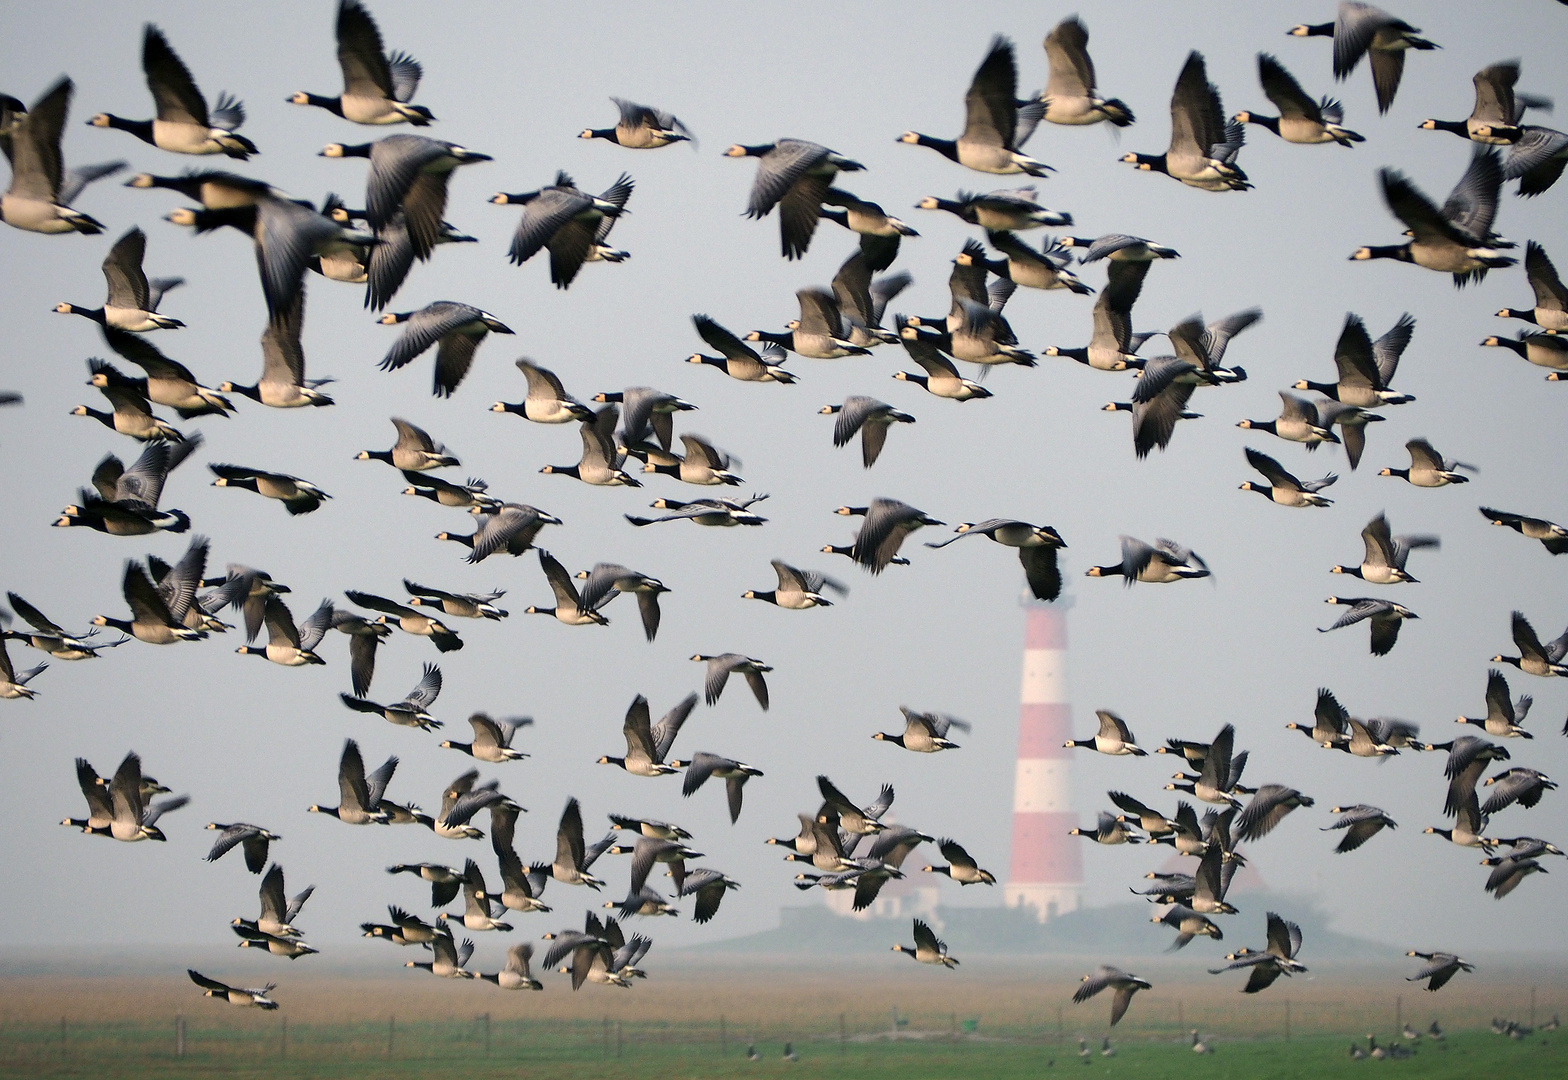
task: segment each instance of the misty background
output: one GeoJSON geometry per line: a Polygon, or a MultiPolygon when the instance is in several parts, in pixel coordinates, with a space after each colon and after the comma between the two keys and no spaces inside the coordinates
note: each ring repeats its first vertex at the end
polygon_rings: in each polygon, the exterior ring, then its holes
{"type": "MultiPolygon", "coordinates": [[[[578,796],[591,840],[609,811],[680,822],[711,865],[744,883],[706,928],[673,918],[643,925],[665,949],[771,929],[782,905],[806,903],[766,836],[792,836],[823,772],[859,802],[892,782],[895,820],[956,840],[1006,880],[1024,616],[1016,553],[978,540],[929,552],[948,529],[925,529],[904,546],[913,564],[872,577],[817,548],[848,543],[858,522],[831,513],[884,495],[955,524],[999,515],[1053,525],[1063,538],[1076,736],[1092,734],[1096,707],[1117,710],[1146,748],[1235,724],[1250,783],[1284,782],[1318,799],[1246,851],[1272,889],[1319,896],[1337,930],[1406,948],[1559,950],[1563,876],[1555,862],[1500,905],[1482,891],[1481,854],[1420,833],[1442,825],[1443,756],[1408,753],[1383,764],[1322,751],[1283,724],[1310,721],[1317,686],[1329,686],[1354,716],[1399,716],[1446,742],[1459,715],[1483,715],[1488,656],[1510,652],[1509,611],[1520,607],[1546,639],[1568,622],[1568,561],[1482,519],[1478,504],[1568,521],[1560,454],[1565,388],[1484,337],[1518,330],[1492,312],[1533,303],[1521,267],[1459,292],[1447,277],[1395,262],[1347,263],[1356,247],[1401,240],[1375,179],[1390,164],[1440,203],[1465,170],[1471,145],[1418,123],[1469,115],[1476,69],[1520,57],[1520,89],[1568,101],[1566,10],[1545,1],[1395,4],[1441,51],[1412,54],[1393,110],[1378,117],[1367,64],[1335,85],[1328,40],[1287,38],[1291,24],[1332,20],[1332,3],[1081,4],[1102,93],[1127,101],[1138,122],[1124,131],[1042,125],[1024,149],[1059,170],[1038,184],[1043,205],[1073,214],[1075,236],[1128,232],[1178,248],[1183,258],[1153,266],[1133,318],[1141,331],[1261,305],[1266,316],[1226,353],[1251,379],[1197,394],[1168,451],[1135,461],[1126,416],[1098,410],[1129,395],[1133,380],[1059,359],[989,372],[994,399],[955,404],[890,379],[912,363],[899,345],[837,362],[790,357],[798,386],[744,385],[684,359],[706,349],[688,320],[701,311],[740,334],[796,318],[795,289],[829,282],[857,237],[826,221],[800,263],[780,258],[777,218],[742,218],[756,165],[720,157],[726,145],[804,137],[865,163],[839,184],[914,225],[896,263],[916,280],[894,311],[945,312],[950,261],[977,229],[913,206],[924,196],[1019,186],[894,140],[906,128],[951,138],[963,128],[963,95],[993,33],[1016,41],[1022,95],[1045,84],[1044,35],[1073,4],[371,5],[387,46],[418,57],[434,136],[495,156],[452,175],[446,218],[481,243],[444,247],[410,273],[390,312],[451,298],[487,309],[517,332],[488,338],[454,398],[430,397],[431,354],[390,375],[375,367],[401,330],[377,325],[357,288],[308,275],[307,375],[333,378],[334,409],[270,410],[236,395],[237,416],[175,423],[207,440],[163,494],[213,541],[209,572],[244,562],[289,585],[296,619],[350,588],[401,598],[401,578],[452,591],[506,590],[504,623],[449,620],[467,648],[439,657],[429,642],[397,634],[380,649],[371,699],[398,701],[432,660],[446,675],[433,735],[346,711],[347,638],[328,636],[325,667],[289,670],[232,654],[243,632],[160,649],[132,641],[92,663],[50,663],[35,701],[0,702],[0,906],[0,946],[231,945],[230,918],[254,915],[257,884],[235,853],[208,867],[206,822],[254,821],[275,831],[290,890],[318,886],[299,921],[312,944],[394,966],[406,957],[357,935],[392,902],[429,916],[425,884],[384,873],[393,862],[477,860],[495,882],[490,842],[448,842],[421,828],[350,828],[304,807],[335,804],[342,740],[356,738],[369,765],[401,757],[388,797],[429,809],[470,760],[435,744],[468,737],[471,711],[536,718],[515,739],[528,761],[479,770],[525,807],[516,845],[524,860],[550,860],[561,805],[578,796]],[[537,469],[578,460],[577,426],[538,426],[488,408],[524,396],[519,354],[554,370],[577,398],[647,384],[700,405],[676,421],[733,453],[769,524],[759,530],[627,525],[652,499],[714,495],[653,475],[641,490],[593,488],[537,469]],[[574,571],[614,560],[669,585],[658,641],[646,644],[632,599],[611,605],[609,628],[571,628],[521,613],[554,602],[534,554],[471,566],[435,533],[472,531],[474,518],[402,494],[402,476],[355,453],[392,445],[391,414],[409,418],[463,459],[444,478],[485,477],[493,494],[558,515],[537,541],[574,571]],[[1272,111],[1256,81],[1256,53],[1273,52],[1311,94],[1341,97],[1357,148],[1290,146],[1255,125],[1239,160],[1257,190],[1216,196],[1121,164],[1121,153],[1165,150],[1170,92],[1189,49],[1202,50],[1227,111],[1272,111]],[[1394,386],[1418,401],[1384,409],[1356,473],[1334,446],[1311,453],[1233,424],[1278,415],[1277,389],[1334,376],[1333,349],[1348,310],[1379,336],[1408,310],[1418,322],[1394,386]],[[703,681],[690,655],[728,650],[772,663],[770,713],[735,679],[716,708],[697,707],[672,753],[717,752],[763,768],[732,827],[718,781],[683,801],[678,778],[641,779],[593,762],[622,752],[621,718],[639,692],[658,716],[703,681]],[[596,193],[628,170],[638,186],[610,242],[633,253],[624,265],[588,265],[567,292],[551,287],[544,256],[515,268],[504,257],[520,212],[485,200],[549,184],[559,168],[596,193]],[[80,754],[108,776],[128,750],[192,805],[162,820],[168,844],[108,844],[59,827],[82,806],[71,763],[80,754]],[[1132,588],[1081,576],[1091,563],[1116,563],[1121,533],[1187,543],[1215,570],[1211,581],[1132,588]],[[1420,584],[1380,589],[1326,571],[1361,560],[1360,528],[1382,509],[1397,533],[1437,533],[1443,549],[1411,557],[1420,584]],[[816,411],[859,392],[913,413],[869,472],[816,411]],[[639,153],[576,134],[615,123],[611,94],[674,111],[701,143],[639,153]],[[232,462],[307,477],[335,498],[300,519],[252,493],[212,488],[206,462],[232,462]],[[1330,510],[1285,510],[1242,491],[1249,445],[1306,479],[1339,472],[1330,510]],[[1419,612],[1389,657],[1369,656],[1365,626],[1329,634],[1329,594],[1389,596],[1419,612]],[[770,558],[829,572],[852,588],[833,609],[791,613],[739,598],[775,586],[770,558]],[[954,713],[975,725],[958,752],[918,757],[869,738],[901,727],[898,705],[954,713]],[[1468,486],[1420,491],[1376,471],[1409,465],[1402,443],[1416,436],[1481,469],[1468,486]],[[1350,856],[1333,855],[1327,807],[1359,802],[1383,806],[1401,825],[1350,856]]],[[[208,384],[255,381],[265,310],[249,244],[230,230],[199,238],[160,220],[182,197],[121,187],[123,176],[90,186],[75,205],[106,224],[102,237],[0,236],[0,386],[27,399],[0,414],[0,579],[70,630],[125,611],[119,585],[125,558],[179,558],[190,536],[121,539],[48,525],[107,452],[131,462],[140,446],[68,411],[101,404],[82,361],[107,352],[94,325],[52,313],[56,302],[102,303],[101,258],[132,224],[148,232],[147,274],[188,279],[162,306],[189,326],[149,338],[208,384]]],[[[318,158],[322,145],[391,135],[284,102],[292,92],[340,93],[331,2],[8,5],[0,10],[1,89],[31,103],[63,72],[77,83],[63,151],[68,166],[125,157],[134,172],[230,167],[318,203],[331,190],[362,206],[366,162],[318,158]],[[247,164],[176,156],[84,122],[95,112],[152,115],[139,60],[142,21],[163,28],[211,102],[222,89],[242,97],[259,155],[247,164]]],[[[1116,787],[1170,811],[1170,758],[1107,759],[1081,750],[1072,765],[1084,825],[1116,787]]],[[[1005,312],[1026,349],[1085,344],[1093,298],[1020,289],[1005,312]]],[[[1512,763],[1563,774],[1568,687],[1507,670],[1513,693],[1537,697],[1512,763]]],[[[511,916],[516,933],[480,935],[475,967],[624,893],[627,862],[604,857],[605,893],[549,886],[549,917],[511,916]]],[[[1525,201],[1506,187],[1495,228],[1520,245],[1534,238],[1565,266],[1564,185],[1525,201]]],[[[1085,850],[1086,904],[1119,903],[1165,847],[1085,850]]],[[[1505,809],[1489,832],[1565,840],[1563,795],[1550,792],[1535,810],[1505,809]]],[[[945,904],[1001,904],[1001,892],[942,885],[945,904]]],[[[230,970],[276,975],[277,961],[245,952],[230,970]]],[[[1256,938],[1254,910],[1226,925],[1256,938]]],[[[40,655],[11,642],[18,669],[40,655]]]]}

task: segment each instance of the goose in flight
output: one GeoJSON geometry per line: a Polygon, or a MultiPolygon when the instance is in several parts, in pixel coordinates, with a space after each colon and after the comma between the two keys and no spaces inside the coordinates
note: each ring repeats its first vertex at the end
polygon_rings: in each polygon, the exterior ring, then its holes
{"type": "Polygon", "coordinates": [[[998,35],[992,42],[986,57],[976,72],[966,96],[966,122],[964,130],[956,139],[943,140],[908,130],[899,137],[899,142],[931,148],[958,164],[977,171],[1003,175],[1025,173],[1037,177],[1044,177],[1052,168],[1020,152],[1020,147],[1046,110],[1044,103],[1032,102],[1020,107],[1017,101],[1017,72],[1012,41],[998,35]]]}
{"type": "Polygon", "coordinates": [[[956,968],[960,963],[956,958],[949,956],[946,943],[938,939],[928,924],[918,918],[913,920],[914,946],[894,945],[891,949],[907,954],[920,963],[943,966],[948,969],[956,968]]]}
{"type": "Polygon", "coordinates": [[[1082,977],[1081,984],[1073,995],[1073,1003],[1078,1005],[1106,989],[1115,989],[1109,1026],[1115,1026],[1124,1016],[1136,991],[1153,988],[1151,983],[1137,976],[1110,965],[1100,965],[1094,973],[1082,977]]]}
{"type": "Polygon", "coordinates": [[[87,122],[93,127],[121,129],[158,148],[175,153],[198,155],[223,154],[242,161],[259,152],[249,139],[235,133],[247,118],[242,101],[221,92],[211,109],[186,66],[170,45],[165,35],[150,22],[143,29],[142,65],[148,86],[156,105],[156,117],[150,120],[132,121],[107,113],[99,113],[87,122]]]}
{"type": "MultiPolygon", "coordinates": [[[[63,77],[0,133],[0,141],[13,171],[10,186],[0,197],[0,220],[17,229],[44,234],[78,233],[95,236],[103,231],[102,223],[70,206],[89,182],[125,169],[125,161],[65,170],[59,146],[74,87],[71,79],[63,77]]],[[[20,102],[15,102],[4,110],[20,110],[20,102]]]]}
{"type": "Polygon", "coordinates": [[[1335,22],[1322,24],[1299,24],[1288,31],[1289,36],[1306,37],[1318,36],[1333,38],[1333,67],[1336,80],[1344,80],[1351,75],[1364,57],[1369,58],[1380,113],[1388,113],[1402,79],[1406,50],[1430,51],[1441,46],[1417,36],[1419,29],[1372,5],[1354,0],[1340,0],[1335,22]]]}
{"type": "Polygon", "coordinates": [[[392,125],[406,122],[415,127],[425,127],[436,119],[427,107],[410,104],[424,72],[418,61],[402,51],[386,52],[378,26],[360,0],[340,0],[336,21],[337,54],[344,85],[342,93],[336,96],[318,95],[302,91],[292,95],[288,100],[292,104],[319,107],[354,123],[365,125],[392,125]]]}

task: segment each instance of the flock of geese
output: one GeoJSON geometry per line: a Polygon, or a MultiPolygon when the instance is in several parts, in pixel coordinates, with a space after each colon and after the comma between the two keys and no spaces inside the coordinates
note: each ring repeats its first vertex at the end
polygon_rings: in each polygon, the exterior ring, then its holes
{"type": "MultiPolygon", "coordinates": [[[[388,50],[361,0],[340,0],[335,21],[343,92],[288,98],[362,126],[408,125],[420,132],[325,146],[321,155],[367,162],[363,205],[300,202],[266,181],[220,169],[134,174],[126,185],[186,198],[166,219],[198,234],[240,232],[251,242],[268,315],[257,382],[207,385],[148,338],[186,325],[158,309],[180,280],[145,276],[146,233],[133,225],[109,249],[102,306],[62,302],[56,310],[94,321],[116,362],[88,361],[108,408],[75,410],[141,446],[131,465],[110,453],[54,523],[126,538],[191,530],[189,515],[161,504],[167,481],[204,440],[165,419],[236,415],[238,397],[272,408],[333,407],[326,380],[307,378],[301,335],[310,275],[366,287],[365,304],[398,330],[380,366],[397,370],[434,351],[432,394],[456,394],[487,338],[514,332],[494,314],[458,301],[388,312],[407,275],[444,245],[475,241],[444,219],[454,173],[491,156],[423,133],[439,121],[414,99],[424,71],[413,57],[388,50]]],[[[788,138],[724,151],[757,162],[746,216],[777,219],[783,257],[804,256],[824,220],[850,231],[856,244],[829,288],[805,287],[787,329],[740,334],[699,313],[692,327],[710,350],[688,358],[742,382],[792,384],[791,358],[858,358],[895,344],[919,370],[893,376],[956,403],[994,394],[962,371],[1063,357],[1103,372],[1137,372],[1129,399],[1105,407],[1131,414],[1136,457],[1167,448],[1195,393],[1248,379],[1226,354],[1263,313],[1253,308],[1209,323],[1197,315],[1165,331],[1172,353],[1146,357],[1131,313],[1153,265],[1181,257],[1164,244],[1132,235],[1059,236],[1036,248],[1020,234],[1073,221],[1040,204],[1033,186],[920,201],[981,230],[953,259],[948,311],[923,317],[889,312],[912,278],[890,270],[914,228],[843,186],[863,165],[819,143],[788,138]],[[1019,288],[1094,295],[1089,344],[1030,351],[1016,339],[1003,310],[1019,288]],[[1106,284],[1093,288],[1078,275],[1105,266],[1106,284]]],[[[342,746],[337,804],[308,807],[350,826],[416,825],[450,840],[489,840],[496,870],[427,862],[390,866],[431,886],[432,919],[395,904],[363,933],[429,957],[406,965],[511,990],[542,990],[535,972],[569,971],[572,985],[635,986],[653,941],[624,924],[691,904],[696,922],[709,922],[737,882],[718,869],[689,865],[706,856],[679,824],[613,814],[601,839],[574,797],[561,814],[553,858],[524,858],[514,847],[520,805],[478,771],[529,757],[513,741],[530,720],[473,714],[471,741],[440,741],[477,762],[440,791],[434,813],[394,786],[399,757],[369,767],[354,738],[342,746]],[[534,944],[515,944],[496,973],[469,970],[473,933],[514,930],[510,916],[552,911],[543,894],[607,889],[601,857],[630,855],[627,893],[534,944]]],[[[122,592],[130,617],[98,616],[87,633],[73,633],[16,590],[7,598],[23,624],[0,639],[0,698],[29,699],[46,664],[20,670],[2,648],[10,640],[61,662],[90,659],[129,642],[183,646],[244,623],[245,653],[285,667],[325,664],[335,631],[348,638],[350,709],[429,734],[444,675],[435,661],[400,701],[370,698],[378,647],[395,632],[428,639],[441,657],[465,647],[456,620],[503,621],[502,592],[457,593],[405,580],[406,598],[349,590],[296,620],[285,583],[237,562],[213,574],[208,539],[195,534],[178,562],[126,560],[122,592]]],[[[1121,790],[1081,835],[1099,844],[1160,843],[1196,861],[1191,873],[1153,873],[1146,894],[1180,949],[1200,935],[1223,940],[1228,888],[1245,852],[1314,798],[1282,782],[1242,786],[1247,756],[1228,722],[1206,741],[1170,739],[1153,751],[1178,759],[1172,816],[1121,790]]],[[[1466,282],[1515,264],[1515,245],[1492,231],[1504,183],[1530,197],[1551,188],[1568,162],[1568,135],[1523,120],[1549,102],[1515,90],[1520,65],[1500,62],[1477,72],[1471,116],[1421,125],[1474,143],[1468,166],[1441,207],[1392,168],[1377,173],[1385,201],[1408,239],[1355,251],[1352,260],[1395,259],[1466,282]]],[[[1308,723],[1288,723],[1326,751],[1360,757],[1446,752],[1448,827],[1425,830],[1486,855],[1485,890],[1501,900],[1563,850],[1523,832],[1523,818],[1557,783],[1511,757],[1532,705],[1491,670],[1478,732],[1431,744],[1409,723],[1355,717],[1325,688],[1308,723]]],[[[434,472],[462,465],[430,432],[394,416],[395,443],[357,456],[397,469],[407,493],[474,516],[474,531],[439,534],[467,549],[466,563],[533,551],[553,598],[522,609],[569,626],[602,626],[616,597],[632,594],[648,641],[660,632],[662,580],[615,562],[574,572],[537,543],[559,517],[434,472]]],[[[648,386],[576,399],[553,371],[521,358],[527,397],[492,407],[536,424],[578,426],[581,460],[539,469],[593,486],[640,488],[651,473],[714,489],[746,485],[731,455],[674,425],[695,404],[648,386]]],[[[1069,16],[1045,36],[1046,89],[1021,99],[1017,50],[998,36],[965,94],[966,126],[952,140],[908,130],[898,139],[977,173],[1046,178],[1054,169],[1021,149],[1040,124],[1134,126],[1133,108],[1099,92],[1084,22],[1069,16]]],[[[1278,115],[1225,112],[1199,52],[1190,53],[1173,89],[1171,142],[1163,154],[1126,153],[1123,162],[1209,193],[1247,192],[1253,185],[1237,162],[1249,124],[1291,143],[1361,147],[1340,102],[1310,96],[1275,55],[1257,54],[1258,82],[1278,115]]],[[[846,792],[824,773],[796,836],[768,839],[801,864],[797,887],[852,891],[855,910],[868,908],[918,845],[934,844],[947,862],[922,867],[961,886],[997,882],[958,841],[891,822],[892,786],[846,792]]],[[[1415,401],[1392,387],[1417,321],[1406,314],[1378,338],[1352,313],[1335,346],[1336,377],[1280,390],[1280,416],[1237,426],[1307,448],[1340,443],[1354,471],[1377,411],[1415,401]]],[[[108,227],[72,204],[125,162],[66,169],[59,147],[74,91],[65,77],[31,102],[0,95],[0,140],[13,169],[0,220],[31,233],[98,235],[108,227]]],[[[88,121],[166,152],[246,161],[261,151],[244,135],[245,105],[228,95],[209,102],[166,34],[147,24],[141,60],[157,115],[139,120],[99,112],[88,121]]],[[[519,265],[547,250],[552,284],[566,290],[588,264],[626,260],[609,238],[636,190],[630,174],[595,195],[561,172],[548,187],[493,197],[522,211],[507,257],[519,265]]],[[[625,754],[597,759],[636,778],[683,773],[683,796],[721,780],[732,823],[759,768],[709,750],[670,756],[699,695],[692,692],[661,715],[639,694],[624,715],[625,754]]],[[[313,889],[290,896],[269,848],[282,834],[252,823],[216,823],[210,862],[237,848],[261,882],[259,916],[232,921],[241,945],[292,959],[316,952],[295,924],[313,889]]],[[[1414,27],[1370,5],[1346,1],[1332,23],[1295,26],[1290,36],[1333,38],[1333,75],[1345,80],[1367,59],[1381,113],[1393,103],[1408,52],[1437,48],[1414,27]]],[[[134,751],[106,779],[85,759],[75,763],[87,815],[64,824],[123,842],[165,839],[159,821],[189,801],[146,774],[134,751]]],[[[1523,258],[1535,305],[1497,313],[1535,327],[1515,338],[1487,338],[1561,377],[1568,362],[1568,296],[1543,245],[1530,240],[1523,258]]],[[[862,520],[851,544],[823,547],[873,574],[904,564],[910,535],[945,522],[897,498],[837,510],[862,520]]],[[[1065,539],[1051,526],[998,517],[961,524],[933,550],[977,534],[1016,552],[1034,598],[1057,599],[1065,539]]],[[[1396,534],[1381,512],[1362,529],[1363,559],[1331,568],[1377,590],[1409,583],[1436,536],[1396,534]]],[[[1154,585],[1210,577],[1209,564],[1180,542],[1122,537],[1116,564],[1089,566],[1086,575],[1154,585]]],[[[912,414],[866,394],[825,406],[835,447],[857,442],[868,470],[912,414]]],[[[1246,971],[1246,994],[1303,971],[1300,927],[1269,911],[1262,946],[1229,952],[1219,972],[1246,971]]],[[[635,531],[659,523],[763,527],[767,495],[654,499],[657,516],[624,515],[635,531]]],[[[335,498],[307,479],[247,465],[208,462],[213,484],[279,501],[290,516],[315,513],[335,498]]],[[[695,138],[672,113],[617,98],[618,122],[580,135],[631,150],[656,150],[695,138]]],[[[1247,447],[1244,461],[1259,477],[1239,485],[1283,508],[1326,508],[1336,475],[1300,480],[1270,454],[1247,447]]],[[[776,586],[743,594],[792,612],[835,606],[849,590],[832,576],[773,559],[776,586]]],[[[1381,594],[1327,599],[1345,610],[1325,631],[1367,623],[1372,655],[1387,656],[1415,611],[1381,594]]],[[[1568,633],[1545,643],[1517,610],[1510,626],[1518,655],[1492,658],[1534,678],[1568,676],[1568,633]]],[[[708,707],[737,675],[766,712],[770,662],[732,652],[698,655],[708,707]]],[[[922,755],[958,749],[965,721],[904,707],[905,729],[873,737],[922,755]]],[[[1421,489],[1467,483],[1476,471],[1418,437],[1407,444],[1410,466],[1381,471],[1421,489]]],[[[1378,806],[1332,806],[1338,853],[1354,852],[1397,824],[1378,806]]],[[[1149,981],[1107,964],[1083,979],[1075,1003],[1112,990],[1112,1026],[1149,981]]],[[[1102,709],[1096,734],[1068,744],[1113,756],[1146,756],[1125,720],[1102,709]]],[[[1484,506],[1482,516],[1560,554],[1568,550],[1568,527],[1484,506]]],[[[1422,964],[1411,978],[1433,991],[1473,965],[1452,953],[1410,951],[1422,964]]],[[[914,920],[912,942],[892,947],[925,965],[958,966],[930,924],[914,920]]],[[[242,988],[190,971],[208,997],[274,1010],[273,986],[242,988]]],[[[1297,67],[1322,66],[1303,48],[1297,67]]]]}

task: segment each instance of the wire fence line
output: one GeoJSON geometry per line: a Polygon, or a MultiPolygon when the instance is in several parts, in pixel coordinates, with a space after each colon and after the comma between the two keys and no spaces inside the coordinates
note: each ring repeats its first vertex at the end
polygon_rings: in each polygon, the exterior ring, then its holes
{"type": "MultiPolygon", "coordinates": [[[[275,1058],[298,1062],[345,1060],[495,1059],[548,1063],[635,1056],[642,1052],[740,1055],[751,1045],[803,1044],[822,1051],[883,1043],[947,1045],[978,1041],[1054,1048],[1105,1035],[1110,1002],[1094,1000],[1082,1006],[1064,1005],[1038,1016],[1001,1024],[959,1011],[866,1011],[788,1020],[724,1014],[707,1018],[625,1019],[609,1014],[589,1019],[501,1017],[486,1012],[460,1018],[386,1017],[342,1022],[314,1022],[302,1016],[182,1012],[156,1019],[97,1022],[64,1016],[54,1023],[0,1022],[0,1063],[11,1067],[62,1061],[102,1061],[114,1058],[152,1062],[174,1058],[216,1062],[275,1058]]],[[[1528,1005],[1512,992],[1491,1003],[1471,998],[1462,1010],[1444,1010],[1445,1002],[1423,995],[1397,995],[1386,1002],[1357,999],[1302,1000],[1280,995],[1263,1008],[1231,1009],[1209,1003],[1138,998],[1115,1032],[1119,1042],[1181,1041],[1195,1028],[1206,1036],[1235,1041],[1396,1032],[1406,1022],[1422,1030],[1435,1018],[1449,1031],[1484,1030],[1495,1016],[1529,1022],[1528,1005]]],[[[1560,1011],[1554,995],[1541,998],[1537,1010],[1542,1023],[1560,1011]]]]}

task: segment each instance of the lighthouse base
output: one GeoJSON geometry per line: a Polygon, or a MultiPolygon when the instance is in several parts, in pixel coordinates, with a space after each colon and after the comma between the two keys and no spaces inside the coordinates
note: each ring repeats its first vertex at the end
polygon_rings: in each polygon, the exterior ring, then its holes
{"type": "Polygon", "coordinates": [[[1083,886],[1078,884],[1056,884],[1010,883],[1004,886],[1004,903],[1011,908],[1024,907],[1033,909],[1037,922],[1044,923],[1055,917],[1077,910],[1081,906],[1083,886]]]}

